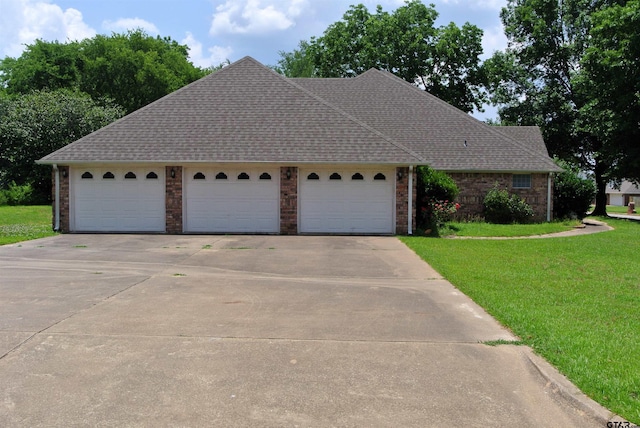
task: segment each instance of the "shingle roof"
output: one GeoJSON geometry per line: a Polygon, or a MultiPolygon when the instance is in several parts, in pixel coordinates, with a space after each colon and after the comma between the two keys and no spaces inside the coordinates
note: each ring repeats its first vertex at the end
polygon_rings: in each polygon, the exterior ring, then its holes
{"type": "Polygon", "coordinates": [[[247,162],[428,164],[437,169],[453,171],[553,171],[558,168],[540,149],[527,146],[525,137],[518,141],[516,133],[500,132],[387,72],[371,70],[353,79],[286,79],[249,57],[246,57],[157,101],[41,159],[42,163],[116,162],[247,162]]]}

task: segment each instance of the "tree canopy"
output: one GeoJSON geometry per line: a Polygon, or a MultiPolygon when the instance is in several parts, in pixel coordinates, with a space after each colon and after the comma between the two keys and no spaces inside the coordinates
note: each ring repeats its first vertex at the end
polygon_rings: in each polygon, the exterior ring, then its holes
{"type": "Polygon", "coordinates": [[[82,91],[96,98],[109,97],[129,113],[204,76],[208,72],[194,66],[188,59],[188,48],[167,37],[151,37],[140,29],[124,34],[98,35],[88,40],[63,43],[38,40],[28,46],[19,58],[6,58],[0,62],[0,85],[4,85],[8,94],[26,94],[34,90],[52,90],[64,88],[82,91]]]}
{"type": "Polygon", "coordinates": [[[501,106],[499,112],[503,124],[540,125],[550,154],[593,172],[597,186],[595,214],[606,214],[606,185],[608,181],[631,177],[635,174],[631,167],[637,160],[637,140],[628,138],[638,129],[637,110],[638,97],[628,96],[621,102],[608,86],[614,81],[630,77],[634,67],[637,74],[638,56],[629,51],[607,52],[606,44],[611,48],[623,40],[622,46],[627,46],[637,34],[637,20],[630,11],[638,1],[593,0],[509,0],[501,15],[510,46],[503,52],[498,52],[484,64],[489,77],[492,102],[501,106]],[[625,55],[629,70],[626,76],[619,74],[622,61],[617,55],[625,55]],[[627,16],[626,20],[613,21],[612,15],[616,9],[627,16]],[[636,147],[635,156],[629,146],[636,147]],[[617,38],[609,39],[614,31],[617,38]]]}
{"type": "Polygon", "coordinates": [[[479,57],[482,53],[482,30],[468,23],[459,28],[453,23],[437,28],[433,25],[438,15],[433,6],[427,6],[417,0],[411,0],[391,13],[382,10],[379,5],[373,14],[362,4],[351,6],[341,20],[330,25],[320,37],[301,42],[293,52],[280,52],[281,59],[275,69],[288,77],[353,77],[373,68],[389,71],[409,82],[419,85],[432,94],[467,112],[482,108],[485,98],[483,90],[484,77],[479,57]]]}

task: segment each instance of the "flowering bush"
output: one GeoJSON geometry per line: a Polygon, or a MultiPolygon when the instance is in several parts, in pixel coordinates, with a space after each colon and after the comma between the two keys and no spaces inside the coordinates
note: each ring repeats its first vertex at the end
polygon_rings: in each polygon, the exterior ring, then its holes
{"type": "Polygon", "coordinates": [[[426,205],[422,207],[423,223],[438,228],[442,228],[446,222],[451,221],[452,217],[460,208],[460,204],[445,200],[429,199],[426,205]]]}

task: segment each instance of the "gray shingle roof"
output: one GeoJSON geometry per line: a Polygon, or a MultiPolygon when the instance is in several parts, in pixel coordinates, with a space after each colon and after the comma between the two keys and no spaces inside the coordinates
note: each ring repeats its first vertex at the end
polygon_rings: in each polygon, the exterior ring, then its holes
{"type": "Polygon", "coordinates": [[[435,168],[446,170],[523,171],[554,171],[555,166],[548,156],[513,138],[518,135],[499,132],[423,91],[386,72],[373,70],[351,79],[286,79],[248,56],[229,66],[179,90],[41,159],[42,163],[122,162],[224,162],[429,164],[435,168]]]}

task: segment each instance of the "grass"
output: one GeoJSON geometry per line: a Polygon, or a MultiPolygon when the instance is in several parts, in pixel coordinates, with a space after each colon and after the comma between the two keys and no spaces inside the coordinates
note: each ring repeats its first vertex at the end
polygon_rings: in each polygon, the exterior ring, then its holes
{"type": "MultiPolygon", "coordinates": [[[[628,207],[624,206],[618,206],[608,205],[606,209],[607,213],[614,214],[622,214],[627,215],[628,207]]],[[[631,214],[634,215],[638,215],[639,212],[640,214],[640,207],[636,207],[636,214],[631,214]]]]}
{"type": "Polygon", "coordinates": [[[439,232],[441,236],[481,237],[489,237],[493,236],[508,237],[515,237],[541,235],[560,232],[570,230],[580,223],[577,221],[564,221],[562,222],[555,222],[520,225],[516,224],[510,225],[491,224],[482,222],[453,222],[449,223],[439,232]]]}
{"type": "Polygon", "coordinates": [[[639,253],[640,222],[609,219],[602,219],[614,227],[615,231],[566,238],[501,240],[457,240],[420,237],[403,237],[404,242],[458,288],[474,300],[563,373],[586,394],[614,412],[635,423],[640,423],[640,261],[639,253]]]}
{"type": "Polygon", "coordinates": [[[0,245],[9,244],[34,239],[56,235],[52,230],[51,222],[52,212],[51,206],[0,206],[0,245]]]}

